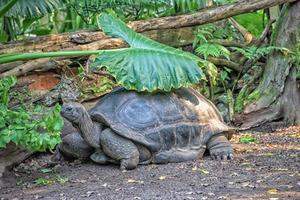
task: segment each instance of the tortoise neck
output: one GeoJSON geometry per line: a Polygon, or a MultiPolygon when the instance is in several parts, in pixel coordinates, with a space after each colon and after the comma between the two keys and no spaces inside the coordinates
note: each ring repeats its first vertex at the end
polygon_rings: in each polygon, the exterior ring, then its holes
{"type": "Polygon", "coordinates": [[[99,148],[99,134],[100,130],[98,130],[98,126],[93,122],[90,116],[86,110],[85,112],[83,112],[78,124],[78,127],[80,131],[80,133],[84,140],[91,146],[95,148],[99,148]]]}

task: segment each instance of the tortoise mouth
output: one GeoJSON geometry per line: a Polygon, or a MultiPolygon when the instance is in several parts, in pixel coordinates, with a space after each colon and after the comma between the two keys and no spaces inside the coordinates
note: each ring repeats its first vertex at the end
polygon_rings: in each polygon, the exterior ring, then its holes
{"type": "Polygon", "coordinates": [[[65,118],[67,119],[69,118],[65,116],[67,116],[67,113],[64,107],[63,106],[60,112],[60,115],[65,118]]]}

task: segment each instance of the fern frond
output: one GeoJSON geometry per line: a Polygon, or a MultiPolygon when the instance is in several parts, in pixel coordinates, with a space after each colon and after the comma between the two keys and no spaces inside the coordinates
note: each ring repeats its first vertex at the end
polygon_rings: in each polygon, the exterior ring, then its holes
{"type": "Polygon", "coordinates": [[[210,56],[215,57],[219,57],[223,56],[227,59],[230,60],[229,55],[230,57],[230,51],[225,47],[219,44],[211,43],[203,43],[205,44],[201,44],[195,51],[200,55],[201,55],[206,59],[210,56]]]}
{"type": "Polygon", "coordinates": [[[281,47],[270,46],[266,47],[262,47],[258,48],[254,46],[249,46],[251,47],[242,48],[236,47],[232,47],[232,49],[237,51],[239,52],[248,59],[251,60],[257,60],[268,55],[272,52],[274,51],[278,51],[282,53],[289,51],[288,49],[281,47]]]}

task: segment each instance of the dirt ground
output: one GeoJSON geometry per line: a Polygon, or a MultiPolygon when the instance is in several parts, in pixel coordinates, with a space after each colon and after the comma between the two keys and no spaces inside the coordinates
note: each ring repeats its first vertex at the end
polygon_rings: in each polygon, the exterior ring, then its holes
{"type": "Polygon", "coordinates": [[[88,162],[75,161],[63,163],[49,167],[48,162],[50,155],[35,155],[9,173],[5,181],[5,187],[1,189],[0,200],[37,199],[58,199],[62,200],[77,199],[101,199],[105,200],[128,199],[144,200],[149,199],[188,199],[268,199],[272,200],[283,199],[300,199],[300,126],[265,132],[248,132],[240,133],[232,139],[236,158],[232,161],[213,161],[210,157],[206,157],[202,160],[184,163],[176,163],[161,165],[155,165],[139,166],[136,170],[121,172],[118,167],[114,165],[102,166],[88,162]],[[256,143],[246,144],[240,142],[240,138],[244,138],[246,134],[256,138],[256,143]]]}

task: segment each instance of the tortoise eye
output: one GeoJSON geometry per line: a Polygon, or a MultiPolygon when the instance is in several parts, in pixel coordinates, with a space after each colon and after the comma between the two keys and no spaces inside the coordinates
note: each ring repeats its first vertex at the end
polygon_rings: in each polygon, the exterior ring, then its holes
{"type": "Polygon", "coordinates": [[[71,107],[67,107],[66,110],[67,111],[72,111],[72,108],[71,107]]]}

